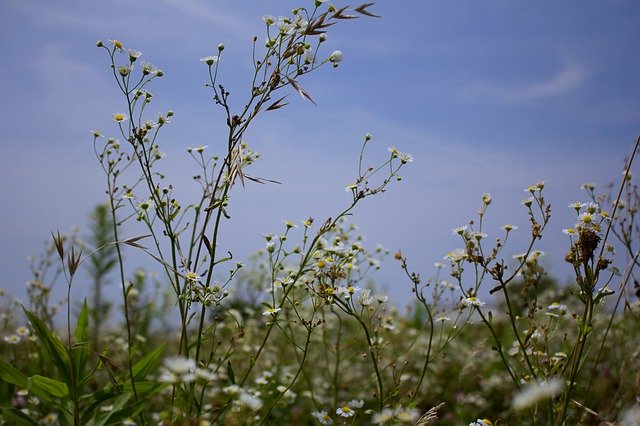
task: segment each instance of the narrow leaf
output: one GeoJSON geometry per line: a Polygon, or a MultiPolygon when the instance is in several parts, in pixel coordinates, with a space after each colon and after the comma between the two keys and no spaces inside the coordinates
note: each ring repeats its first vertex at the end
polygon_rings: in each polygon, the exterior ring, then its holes
{"type": "Polygon", "coordinates": [[[36,374],[28,379],[29,384],[28,389],[34,393],[41,395],[44,393],[55,397],[62,398],[66,397],[69,393],[68,387],[65,383],[43,376],[36,374]]]}
{"type": "Polygon", "coordinates": [[[289,82],[300,95],[303,99],[306,99],[310,101],[315,105],[317,106],[317,104],[312,98],[300,85],[297,81],[288,76],[286,77],[289,82]]]}
{"type": "Polygon", "coordinates": [[[287,103],[280,103],[289,95],[286,95],[274,102],[266,108],[266,111],[276,110],[285,106],[288,105],[288,101],[287,103]]]}
{"type": "Polygon", "coordinates": [[[27,378],[19,370],[7,363],[0,357],[0,377],[3,381],[14,384],[19,387],[25,389],[27,388],[27,378]]]}
{"type": "Polygon", "coordinates": [[[17,426],[38,426],[39,424],[34,420],[30,417],[25,414],[21,411],[15,408],[0,407],[0,414],[2,414],[2,419],[7,420],[11,420],[11,422],[17,426]]]}
{"type": "Polygon", "coordinates": [[[74,336],[75,340],[75,344],[71,351],[72,358],[76,375],[79,380],[83,380],[90,351],[89,346],[88,321],[88,316],[89,316],[87,304],[85,299],[78,320],[74,336]]]}
{"type": "Polygon", "coordinates": [[[236,385],[235,376],[232,366],[231,361],[228,361],[227,366],[227,374],[230,381],[232,385],[236,385]]]}
{"type": "Polygon", "coordinates": [[[70,383],[69,356],[67,349],[56,335],[47,327],[45,323],[32,313],[28,311],[23,307],[25,314],[33,327],[34,331],[47,351],[56,367],[59,371],[66,383],[70,383]]]}
{"type": "Polygon", "coordinates": [[[163,352],[165,348],[165,344],[163,344],[147,355],[142,359],[135,364],[132,368],[134,380],[144,380],[149,373],[157,364],[160,356],[163,352]]]}

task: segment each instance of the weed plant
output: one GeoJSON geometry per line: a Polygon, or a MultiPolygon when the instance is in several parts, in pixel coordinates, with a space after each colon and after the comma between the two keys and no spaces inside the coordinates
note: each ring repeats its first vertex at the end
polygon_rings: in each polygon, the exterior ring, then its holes
{"type": "Polygon", "coordinates": [[[367,247],[350,218],[356,205],[387,190],[413,158],[393,147],[381,164],[368,165],[367,150],[377,149],[370,134],[364,136],[353,182],[346,187],[350,200],[328,220],[283,221],[282,228],[264,236],[264,247],[244,265],[225,249],[224,225],[237,187],[274,182],[251,174],[251,166],[260,156],[246,138],[254,121],[287,106],[292,93],[311,103],[315,100],[302,86],[309,75],[329,66],[339,68],[342,52],[323,52],[326,30],[359,17],[376,18],[370,4],[341,8],[316,0],[313,8],[296,8],[289,17],[264,16],[266,43],[253,39],[253,74],[241,106],[233,104],[223,82],[225,45],[201,59],[208,79],[206,87],[222,114],[226,137],[213,147],[201,145],[186,149],[196,168],[192,178],[201,190],[196,200],[183,200],[163,172],[162,130],[171,123],[172,110],[154,116],[147,111],[155,98],[149,90],[165,74],[117,39],[99,43],[122,100],[122,111],[112,114],[116,137],[93,131],[94,152],[105,178],[106,203],[94,209],[90,234],[83,242],[75,231],[67,235],[55,231],[41,256],[32,258],[26,305],[4,300],[0,352],[0,423],[21,425],[210,424],[442,424],[499,425],[639,424],[639,290],[634,271],[639,262],[638,213],[640,198],[630,170],[639,142],[627,162],[621,184],[599,193],[594,184],[585,184],[585,202],[570,203],[577,220],[563,232],[567,235],[566,261],[574,268],[573,282],[559,284],[545,274],[538,245],[551,219],[551,207],[545,199],[542,180],[526,189],[522,208],[530,223],[525,231],[507,223],[492,240],[484,223],[493,197],[483,193],[477,217],[452,231],[460,238],[460,247],[449,252],[428,279],[413,271],[401,250],[394,254],[416,299],[406,310],[391,305],[387,295],[377,291],[371,277],[389,252],[381,247],[367,247]],[[90,297],[82,303],[73,302],[79,268],[85,268],[92,281],[90,297]],[[136,249],[154,260],[154,273],[132,268],[123,252],[136,249]],[[68,294],[62,305],[51,302],[51,287],[65,284],[68,294]],[[526,247],[510,248],[513,232],[526,232],[531,236],[526,247]],[[64,328],[55,330],[54,316],[64,316],[64,328]],[[118,287],[119,297],[104,297],[118,287]]]}

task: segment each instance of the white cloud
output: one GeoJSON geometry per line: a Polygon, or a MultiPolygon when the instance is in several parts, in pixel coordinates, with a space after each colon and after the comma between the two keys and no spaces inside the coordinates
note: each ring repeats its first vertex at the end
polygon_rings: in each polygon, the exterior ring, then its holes
{"type": "Polygon", "coordinates": [[[577,89],[585,82],[587,73],[583,66],[574,62],[567,62],[557,73],[546,80],[517,85],[481,82],[462,88],[458,94],[460,98],[466,101],[483,102],[495,102],[503,104],[513,104],[522,103],[537,99],[558,96],[568,93],[577,89]]]}

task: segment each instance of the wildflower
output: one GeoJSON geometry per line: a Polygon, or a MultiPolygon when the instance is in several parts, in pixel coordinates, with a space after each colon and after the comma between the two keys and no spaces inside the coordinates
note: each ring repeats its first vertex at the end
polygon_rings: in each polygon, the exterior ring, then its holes
{"type": "Polygon", "coordinates": [[[270,308],[263,312],[263,316],[276,316],[279,311],[281,311],[281,308],[270,308]]]}
{"type": "Polygon", "coordinates": [[[584,207],[585,207],[585,204],[580,202],[576,202],[569,204],[567,207],[575,209],[577,213],[584,207]]]}
{"type": "Polygon", "coordinates": [[[336,64],[342,61],[342,52],[338,50],[336,50],[329,56],[328,60],[333,63],[336,64]]]}
{"type": "Polygon", "coordinates": [[[502,229],[506,231],[506,232],[510,232],[512,230],[517,230],[518,228],[517,226],[509,224],[506,224],[502,226],[502,229]]]}
{"type": "Polygon", "coordinates": [[[552,310],[557,310],[563,312],[564,312],[567,310],[567,306],[563,304],[559,304],[558,302],[555,302],[551,303],[547,308],[547,309],[552,310]]]}
{"type": "Polygon", "coordinates": [[[437,316],[439,317],[435,318],[435,321],[443,322],[450,321],[450,318],[446,316],[437,316]]]}
{"type": "Polygon", "coordinates": [[[566,228],[568,229],[563,229],[562,232],[567,235],[576,235],[576,230],[572,228],[566,228]]]}
{"type": "Polygon", "coordinates": [[[59,425],[58,418],[58,414],[53,412],[48,414],[42,419],[42,424],[51,426],[58,425],[59,425]]]}
{"type": "Polygon", "coordinates": [[[219,43],[217,47],[219,52],[223,51],[225,49],[225,45],[223,43],[219,43]]]}
{"type": "Polygon", "coordinates": [[[581,189],[585,190],[592,191],[595,189],[595,183],[584,183],[581,185],[581,189]]]}
{"type": "Polygon", "coordinates": [[[365,142],[369,142],[372,138],[373,137],[371,133],[366,133],[364,137],[365,141],[365,142]]]}
{"type": "Polygon", "coordinates": [[[276,20],[277,19],[273,16],[271,15],[267,15],[262,18],[266,25],[269,26],[275,24],[276,20]]]}
{"type": "Polygon", "coordinates": [[[24,337],[28,336],[30,333],[28,328],[24,326],[21,326],[16,329],[16,332],[19,336],[24,337]]]}
{"type": "Polygon", "coordinates": [[[151,64],[147,62],[142,62],[142,69],[143,75],[145,75],[156,74],[158,71],[158,69],[151,64]]]}
{"type": "Polygon", "coordinates": [[[336,414],[342,417],[349,418],[349,417],[353,417],[355,415],[355,411],[347,404],[345,404],[340,407],[336,409],[336,414]]]}
{"type": "Polygon", "coordinates": [[[469,426],[493,426],[493,424],[490,420],[485,418],[486,419],[478,419],[475,421],[469,424],[469,426]]]}
{"type": "Polygon", "coordinates": [[[482,200],[485,205],[490,205],[492,201],[492,197],[491,197],[490,193],[484,193],[482,196],[482,200]]]}
{"type": "Polygon", "coordinates": [[[123,77],[125,77],[130,74],[133,69],[133,67],[129,65],[118,66],[118,73],[123,77]]]}
{"type": "Polygon", "coordinates": [[[597,213],[600,209],[599,205],[596,203],[591,202],[586,204],[585,203],[584,207],[587,212],[591,214],[593,214],[597,213]]]}
{"type": "Polygon", "coordinates": [[[362,408],[364,404],[364,401],[362,400],[353,399],[347,404],[352,408],[356,408],[354,409],[362,408]]]}
{"type": "Polygon", "coordinates": [[[91,132],[95,139],[96,138],[102,138],[104,137],[100,132],[96,130],[92,130],[91,132]]]}
{"type": "Polygon", "coordinates": [[[455,236],[455,234],[459,235],[463,235],[464,233],[467,229],[467,225],[462,225],[464,226],[460,226],[453,229],[452,231],[455,236]]]}
{"type": "Polygon", "coordinates": [[[286,225],[287,229],[296,228],[298,228],[298,226],[294,223],[291,221],[284,221],[282,222],[286,225]]]}
{"type": "Polygon", "coordinates": [[[188,153],[195,151],[199,153],[202,153],[205,149],[209,147],[208,145],[198,145],[198,146],[191,148],[190,146],[187,150],[188,153]]]}
{"type": "Polygon", "coordinates": [[[417,409],[413,408],[405,407],[396,407],[395,414],[396,417],[399,421],[413,424],[415,420],[419,417],[419,413],[417,409]]]}
{"type": "Polygon", "coordinates": [[[372,423],[378,425],[382,425],[390,423],[393,419],[394,417],[394,411],[389,408],[385,408],[379,412],[374,414],[372,418],[372,423]]]}
{"type": "Polygon", "coordinates": [[[201,279],[201,278],[197,273],[192,271],[188,271],[185,275],[188,281],[195,283],[195,282],[199,282],[201,279]]]}
{"type": "Polygon", "coordinates": [[[557,379],[552,379],[539,383],[534,383],[518,393],[514,398],[512,402],[512,406],[517,412],[527,408],[535,406],[539,402],[553,397],[561,392],[563,387],[562,382],[557,379]]]}
{"type": "Polygon", "coordinates": [[[20,336],[16,335],[17,334],[13,334],[9,336],[6,336],[2,339],[7,343],[12,344],[16,344],[20,342],[20,336]]]}
{"type": "Polygon", "coordinates": [[[388,296],[387,295],[379,294],[375,296],[376,299],[379,304],[383,304],[384,303],[388,300],[388,296]]]}
{"type": "Polygon", "coordinates": [[[123,51],[124,48],[123,43],[115,39],[110,39],[108,40],[117,50],[122,51],[123,51]]]}
{"type": "Polygon", "coordinates": [[[400,153],[400,157],[399,157],[402,164],[413,162],[414,160],[411,154],[405,153],[400,153]]]}
{"type": "Polygon", "coordinates": [[[117,122],[120,123],[121,123],[127,120],[127,115],[123,113],[115,113],[112,115],[112,119],[117,122]]]}
{"type": "Polygon", "coordinates": [[[534,199],[530,197],[531,198],[526,198],[520,202],[524,205],[524,206],[529,207],[531,206],[534,200],[534,199]]]}
{"type": "Polygon", "coordinates": [[[219,60],[218,56],[208,56],[200,59],[200,61],[205,63],[209,66],[211,66],[219,60]]]}
{"type": "Polygon", "coordinates": [[[365,289],[361,294],[359,298],[359,301],[360,305],[364,306],[368,306],[372,304],[373,302],[373,297],[371,297],[371,292],[369,289],[365,289]]]}
{"type": "Polygon", "coordinates": [[[480,241],[482,239],[487,237],[487,234],[483,232],[477,232],[473,233],[473,238],[474,238],[478,241],[480,241]]]}
{"type": "Polygon", "coordinates": [[[465,250],[461,249],[455,249],[445,255],[444,259],[447,260],[447,259],[454,263],[455,263],[467,258],[467,255],[465,250]]]}
{"type": "Polygon", "coordinates": [[[474,296],[470,297],[464,298],[460,302],[462,306],[466,307],[467,306],[471,306],[480,307],[485,305],[486,303],[474,296]]]}
{"type": "Polygon", "coordinates": [[[195,379],[196,364],[194,360],[185,357],[178,356],[165,359],[164,364],[164,370],[158,381],[166,383],[189,383],[194,381],[195,379]]]}
{"type": "Polygon", "coordinates": [[[256,396],[249,393],[245,391],[241,390],[239,394],[238,401],[244,406],[248,408],[252,411],[257,411],[261,409],[263,405],[262,400],[256,396]]]}
{"type": "Polygon", "coordinates": [[[590,226],[596,222],[598,218],[596,214],[590,213],[588,211],[580,214],[577,219],[576,227],[580,227],[580,225],[589,226],[590,226]]]}
{"type": "Polygon", "coordinates": [[[134,62],[143,54],[139,51],[129,49],[129,58],[130,62],[134,62]]]}
{"type": "Polygon", "coordinates": [[[227,394],[228,395],[237,395],[240,391],[240,387],[237,385],[232,385],[225,387],[222,389],[223,393],[227,394]]]}
{"type": "Polygon", "coordinates": [[[332,424],[332,420],[331,418],[326,411],[323,410],[319,411],[315,411],[310,414],[315,418],[323,425],[328,425],[332,424]]]}

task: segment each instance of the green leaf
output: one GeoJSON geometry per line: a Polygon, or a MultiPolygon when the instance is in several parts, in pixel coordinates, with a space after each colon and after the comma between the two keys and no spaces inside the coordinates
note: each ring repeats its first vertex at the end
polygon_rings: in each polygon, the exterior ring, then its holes
{"type": "Polygon", "coordinates": [[[44,394],[60,398],[63,398],[69,395],[69,391],[68,387],[65,383],[43,376],[36,374],[28,379],[29,384],[28,389],[34,393],[41,396],[44,394]]]}
{"type": "Polygon", "coordinates": [[[124,407],[127,402],[128,402],[132,395],[131,393],[128,393],[117,396],[110,405],[112,405],[112,409],[105,413],[102,413],[98,410],[94,410],[88,415],[98,414],[96,419],[87,421],[86,422],[87,425],[96,426],[102,426],[106,425],[115,414],[124,407]]]}
{"type": "Polygon", "coordinates": [[[14,424],[17,426],[38,426],[39,424],[34,420],[30,417],[26,415],[19,410],[15,408],[0,407],[0,414],[2,414],[2,419],[7,420],[11,420],[13,425],[14,424]]]}
{"type": "Polygon", "coordinates": [[[64,379],[67,384],[71,383],[70,379],[71,375],[69,369],[69,355],[66,348],[55,334],[47,327],[45,323],[32,313],[28,311],[23,307],[24,312],[34,329],[34,331],[49,354],[54,364],[64,379]]]}
{"type": "Polygon", "coordinates": [[[227,371],[228,377],[232,385],[236,385],[235,376],[231,363],[231,361],[228,361],[227,366],[227,371]]]}
{"type": "Polygon", "coordinates": [[[90,350],[89,345],[88,322],[88,316],[89,316],[87,304],[85,299],[78,320],[75,332],[75,343],[71,351],[71,355],[76,378],[81,382],[83,382],[90,350]]]}
{"type": "Polygon", "coordinates": [[[27,379],[20,371],[6,362],[0,358],[0,377],[6,382],[11,383],[21,388],[26,389],[28,384],[27,379]]]}
{"type": "Polygon", "coordinates": [[[124,420],[135,417],[138,414],[144,409],[147,402],[146,400],[140,400],[126,407],[113,413],[110,417],[108,422],[105,423],[105,426],[114,425],[121,425],[124,420]]]}
{"type": "Polygon", "coordinates": [[[132,368],[134,380],[144,380],[149,373],[157,364],[160,356],[164,350],[166,345],[164,343],[135,364],[132,368]]]}
{"type": "MultiPolygon", "coordinates": [[[[135,386],[138,396],[147,396],[152,394],[168,386],[168,384],[145,381],[141,382],[136,382],[135,386]]],[[[130,383],[124,383],[122,386],[122,390],[125,392],[132,392],[133,388],[130,383]]]]}

